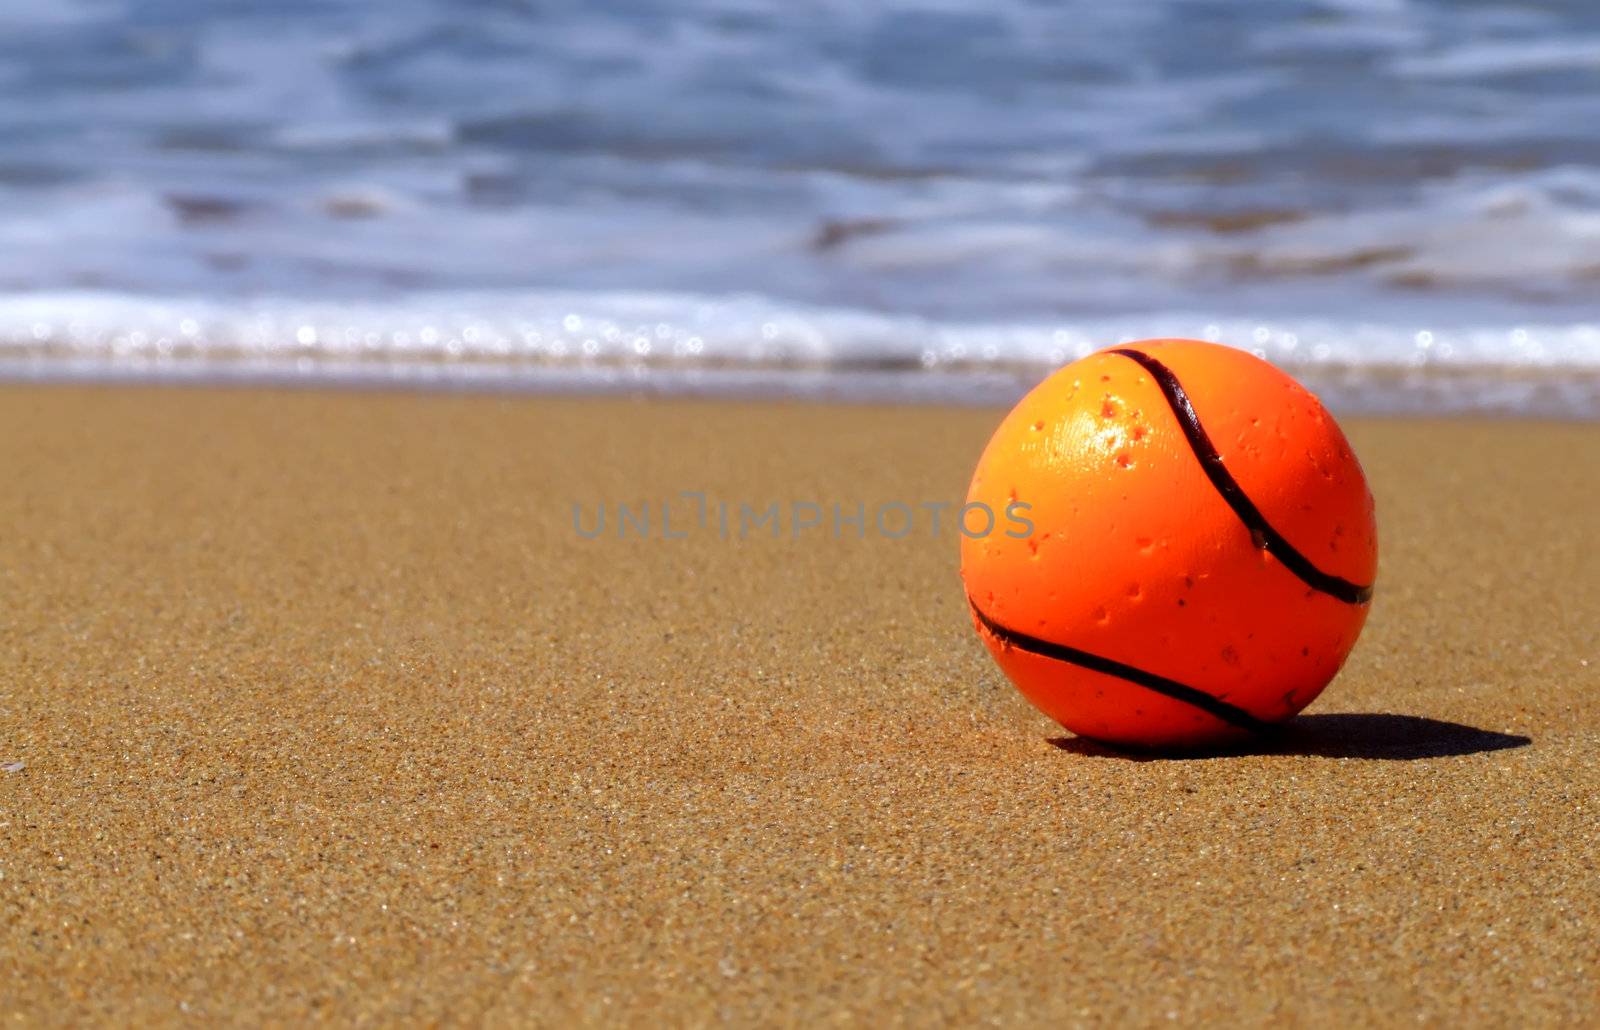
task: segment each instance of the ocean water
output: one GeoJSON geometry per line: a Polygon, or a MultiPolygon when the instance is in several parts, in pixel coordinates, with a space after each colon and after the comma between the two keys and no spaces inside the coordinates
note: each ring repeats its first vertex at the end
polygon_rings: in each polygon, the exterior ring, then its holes
{"type": "Polygon", "coordinates": [[[1343,410],[1504,411],[1600,415],[1600,5],[1590,0],[1203,0],[757,3],[734,0],[285,0],[36,1],[0,4],[0,375],[14,378],[299,381],[589,390],[609,389],[1002,400],[1089,348],[1152,335],[1204,336],[1255,350],[1309,380],[1343,410]]]}

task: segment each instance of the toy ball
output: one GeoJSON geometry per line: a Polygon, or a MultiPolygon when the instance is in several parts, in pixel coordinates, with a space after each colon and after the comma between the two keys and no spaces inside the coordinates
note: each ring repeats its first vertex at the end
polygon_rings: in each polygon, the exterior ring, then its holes
{"type": "Polygon", "coordinates": [[[1114,745],[1139,748],[1189,748],[1230,744],[1290,718],[1315,699],[1342,666],[1367,617],[1378,558],[1373,501],[1360,465],[1339,427],[1314,396],[1279,369],[1248,353],[1218,344],[1178,339],[1144,341],[1099,351],[1062,368],[1037,386],[1008,414],[987,445],[971,481],[967,509],[1002,513],[989,532],[962,532],[961,571],[976,629],[1001,668],[1032,704],[1076,734],[1114,745]]]}

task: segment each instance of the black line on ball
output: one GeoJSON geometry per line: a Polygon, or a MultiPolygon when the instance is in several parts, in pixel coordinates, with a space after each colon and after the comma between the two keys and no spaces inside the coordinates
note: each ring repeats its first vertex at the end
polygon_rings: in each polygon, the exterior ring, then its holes
{"type": "Polygon", "coordinates": [[[1310,587],[1347,603],[1364,605],[1372,598],[1372,585],[1360,585],[1320,570],[1272,527],[1226,468],[1222,457],[1208,436],[1187,393],[1173,372],[1156,358],[1133,348],[1115,348],[1110,352],[1130,358],[1150,373],[1165,396],[1206,476],[1251,533],[1253,540],[1310,587]]]}
{"type": "Polygon", "coordinates": [[[969,596],[969,605],[980,623],[993,635],[1004,643],[1021,650],[1129,681],[1157,693],[1200,709],[1229,724],[1254,732],[1264,732],[1272,725],[1258,719],[1245,710],[1198,689],[1120,662],[1066,645],[1034,637],[1002,625],[987,615],[969,596]]]}

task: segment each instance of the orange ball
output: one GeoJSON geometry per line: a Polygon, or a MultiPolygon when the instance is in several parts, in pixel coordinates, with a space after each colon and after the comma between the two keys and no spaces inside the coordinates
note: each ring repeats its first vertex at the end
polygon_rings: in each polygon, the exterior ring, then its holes
{"type": "Polygon", "coordinates": [[[979,462],[967,498],[997,514],[993,531],[962,535],[962,573],[975,625],[1000,667],[1034,705],[1076,734],[1125,747],[1214,746],[1245,737],[1293,716],[1316,697],[1341,667],[1366,619],[1378,557],[1373,501],[1361,468],[1338,425],[1311,393],[1269,363],[1234,348],[1192,340],[1149,340],[1096,352],[1057,371],[1029,393],[1000,424],[979,462]]]}

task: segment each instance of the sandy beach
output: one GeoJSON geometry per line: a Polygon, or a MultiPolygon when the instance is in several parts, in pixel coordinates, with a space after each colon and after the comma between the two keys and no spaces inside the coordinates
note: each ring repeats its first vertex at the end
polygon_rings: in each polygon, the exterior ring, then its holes
{"type": "Polygon", "coordinates": [[[1382,559],[1371,621],[1342,675],[1285,734],[1250,753],[1185,760],[1133,759],[1075,739],[1029,708],[984,653],[965,612],[953,534],[759,533],[719,532],[715,507],[959,502],[995,410],[197,389],[0,387],[0,1015],[13,1024],[222,1022],[631,1023],[1001,1022],[1579,1025],[1600,1011],[1600,548],[1600,424],[1410,420],[1346,422],[1378,498],[1382,559]],[[682,540],[575,532],[572,506],[685,504],[684,491],[704,492],[712,511],[704,527],[674,506],[682,540]]]}

